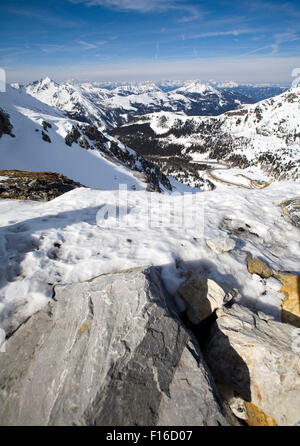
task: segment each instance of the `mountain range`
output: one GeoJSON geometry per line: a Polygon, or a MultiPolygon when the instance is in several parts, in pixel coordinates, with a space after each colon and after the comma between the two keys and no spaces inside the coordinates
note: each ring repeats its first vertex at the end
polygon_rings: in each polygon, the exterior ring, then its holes
{"type": "Polygon", "coordinates": [[[42,102],[66,112],[69,117],[95,125],[101,129],[110,129],[125,123],[134,116],[163,111],[184,113],[189,116],[207,116],[218,115],[230,110],[239,108],[243,104],[250,104],[264,98],[282,91],[278,86],[270,90],[265,87],[238,86],[232,83],[224,83],[225,88],[211,85],[200,81],[172,82],[155,83],[151,82],[133,82],[125,84],[107,84],[67,82],[58,84],[48,77],[23,86],[13,83],[14,87],[31,95],[42,102]]]}
{"type": "MultiPolygon", "coordinates": [[[[161,157],[180,156],[180,166],[174,167],[175,171],[180,170],[183,161],[194,160],[202,161],[213,160],[225,162],[234,167],[246,168],[250,166],[258,167],[272,178],[281,179],[299,179],[300,171],[299,167],[300,153],[299,149],[300,141],[300,124],[299,119],[300,97],[300,87],[295,87],[279,95],[251,105],[243,105],[239,109],[226,112],[219,116],[189,117],[178,114],[161,112],[138,117],[126,124],[113,130],[112,134],[145,156],[149,156],[153,159],[161,157]]],[[[168,165],[167,172],[172,174],[168,165]]]]}
{"type": "MultiPolygon", "coordinates": [[[[43,142],[54,139],[56,148],[62,144],[65,150],[67,140],[86,152],[101,155],[102,159],[109,160],[143,173],[146,177],[151,190],[173,189],[167,176],[171,176],[188,185],[211,190],[215,185],[212,177],[206,175],[207,160],[227,162],[227,166],[245,168],[255,166],[272,179],[299,178],[299,123],[297,118],[299,105],[299,87],[282,92],[283,87],[268,85],[239,85],[233,82],[205,83],[198,80],[182,82],[178,81],[115,83],[101,84],[93,82],[88,83],[68,82],[59,84],[48,78],[25,85],[13,84],[8,90],[3,108],[13,118],[17,110],[28,118],[28,123],[31,127],[33,115],[38,126],[25,144],[32,149],[38,143],[31,141],[32,135],[35,141],[42,122],[49,122],[51,128],[42,128],[41,138],[43,142]],[[254,103],[254,97],[267,96],[279,90],[279,95],[254,103]],[[40,110],[42,114],[35,116],[34,109],[40,110]]],[[[74,174],[70,167],[73,163],[58,160],[63,152],[58,151],[59,156],[45,164],[40,164],[40,168],[55,169],[77,181],[102,188],[104,183],[98,179],[94,183],[95,175],[74,174]]],[[[16,164],[22,169],[31,168],[28,164],[22,162],[15,152],[16,164]]],[[[13,152],[8,151],[5,160],[9,159],[13,152]]],[[[7,169],[14,164],[8,162],[7,169]]],[[[19,134],[24,133],[20,127],[19,134]]]]}

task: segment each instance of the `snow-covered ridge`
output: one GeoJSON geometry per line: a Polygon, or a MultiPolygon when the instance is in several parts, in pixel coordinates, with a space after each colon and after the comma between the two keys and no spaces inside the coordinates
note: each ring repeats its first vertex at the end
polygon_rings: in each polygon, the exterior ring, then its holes
{"type": "Polygon", "coordinates": [[[145,93],[154,92],[160,92],[161,90],[156,84],[148,82],[150,83],[138,84],[132,83],[130,84],[119,86],[114,89],[114,92],[118,94],[124,94],[126,95],[131,94],[135,94],[137,95],[145,93]]]}
{"type": "Polygon", "coordinates": [[[194,143],[205,144],[210,140],[209,147],[215,158],[223,159],[230,158],[237,161],[241,160],[242,167],[244,158],[246,164],[261,165],[265,171],[277,178],[292,178],[296,180],[300,180],[300,87],[295,87],[280,95],[249,106],[243,106],[240,110],[228,112],[218,117],[199,120],[199,134],[194,143]]]}
{"type": "Polygon", "coordinates": [[[12,85],[18,89],[27,93],[47,104],[58,108],[74,118],[91,123],[101,129],[109,129],[125,123],[133,116],[162,111],[183,112],[189,115],[217,115],[226,111],[238,108],[241,103],[249,103],[254,102],[242,94],[225,90],[218,90],[211,86],[200,81],[187,81],[178,88],[166,89],[153,82],[133,82],[126,84],[108,86],[104,88],[92,82],[79,83],[73,82],[57,83],[48,78],[34,82],[23,87],[17,84],[12,85]]]}
{"type": "Polygon", "coordinates": [[[97,106],[97,101],[103,100],[107,98],[109,92],[106,90],[95,88],[92,85],[84,84],[82,86],[74,85],[68,82],[60,85],[49,78],[45,78],[40,81],[37,81],[20,88],[20,90],[27,93],[48,105],[53,106],[68,113],[71,117],[92,123],[101,129],[105,129],[107,127],[106,120],[107,118],[102,109],[97,106]]]}
{"type": "Polygon", "coordinates": [[[215,83],[218,88],[234,88],[239,86],[239,84],[233,81],[225,81],[221,82],[217,82],[215,83]]]}
{"type": "Polygon", "coordinates": [[[177,92],[186,93],[206,94],[213,93],[219,95],[221,94],[214,88],[210,85],[206,83],[204,83],[198,80],[195,81],[188,81],[184,83],[184,85],[176,90],[177,92]]]}

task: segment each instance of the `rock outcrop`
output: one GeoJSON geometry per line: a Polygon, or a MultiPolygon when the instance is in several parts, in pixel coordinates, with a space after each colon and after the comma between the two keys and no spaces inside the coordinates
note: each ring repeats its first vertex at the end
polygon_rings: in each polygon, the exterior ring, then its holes
{"type": "Polygon", "coordinates": [[[230,301],[232,297],[231,293],[226,293],[222,287],[219,284],[212,280],[195,273],[192,273],[190,277],[180,285],[177,292],[184,301],[186,305],[186,313],[188,318],[192,324],[198,324],[211,315],[217,308],[221,308],[224,304],[230,301]]]}
{"type": "Polygon", "coordinates": [[[70,131],[69,131],[65,137],[65,143],[70,147],[71,147],[73,143],[77,143],[78,139],[80,138],[81,134],[79,131],[79,129],[74,126],[73,125],[70,131]]]}
{"type": "Polygon", "coordinates": [[[251,274],[256,274],[265,279],[270,277],[273,275],[273,271],[261,260],[256,257],[252,258],[248,258],[248,272],[251,274]]]}
{"type": "Polygon", "coordinates": [[[3,134],[7,134],[13,137],[12,131],[13,127],[11,123],[10,122],[9,115],[6,113],[0,108],[0,138],[1,138],[3,134]]]}
{"type": "Polygon", "coordinates": [[[281,201],[280,205],[284,213],[289,216],[291,220],[294,225],[300,228],[300,197],[296,197],[282,202],[281,201]]]}
{"type": "Polygon", "coordinates": [[[249,309],[234,303],[231,308],[224,308],[217,311],[218,318],[213,325],[205,349],[204,356],[215,379],[220,388],[242,397],[245,402],[247,417],[251,414],[252,419],[246,421],[254,426],[260,418],[262,426],[266,424],[272,425],[277,424],[281,426],[296,425],[300,419],[300,361],[299,330],[288,324],[275,321],[263,313],[256,314],[249,309]]]}
{"type": "Polygon", "coordinates": [[[6,352],[0,355],[0,425],[103,425],[107,426],[146,425],[227,425],[213,381],[203,359],[197,343],[178,318],[175,308],[162,287],[157,269],[150,268],[146,270],[136,269],[121,273],[104,275],[83,283],[56,287],[54,300],[24,323],[6,342],[6,352]]]}
{"type": "Polygon", "coordinates": [[[78,187],[83,187],[80,183],[71,180],[59,173],[45,172],[36,172],[12,170],[0,170],[0,198],[18,199],[21,200],[51,200],[78,187]]]}
{"type": "Polygon", "coordinates": [[[293,274],[280,272],[276,275],[282,284],[282,287],[280,291],[284,293],[285,297],[282,302],[281,307],[282,308],[281,315],[282,321],[289,323],[295,326],[300,328],[300,275],[293,274]]]}
{"type": "Polygon", "coordinates": [[[206,239],[206,243],[209,248],[215,253],[217,254],[221,254],[230,251],[234,249],[236,245],[235,240],[229,237],[225,236],[218,236],[210,239],[206,239]]]}
{"type": "Polygon", "coordinates": [[[42,139],[46,142],[51,143],[51,140],[49,136],[43,131],[42,132],[42,139]]]}
{"type": "Polygon", "coordinates": [[[278,425],[275,420],[271,417],[267,415],[254,404],[250,402],[245,402],[244,405],[245,405],[246,413],[246,421],[249,426],[276,426],[278,425]]]}

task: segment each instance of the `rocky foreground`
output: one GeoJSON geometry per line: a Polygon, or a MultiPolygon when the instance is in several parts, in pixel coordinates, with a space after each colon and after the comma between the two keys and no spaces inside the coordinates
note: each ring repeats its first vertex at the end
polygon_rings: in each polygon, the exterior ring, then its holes
{"type": "Polygon", "coordinates": [[[49,172],[35,172],[12,170],[0,170],[0,198],[7,199],[30,200],[51,200],[78,187],[82,187],[83,186],[79,183],[69,179],[62,174],[49,172]]]}
{"type": "Polygon", "coordinates": [[[56,286],[52,301],[20,326],[18,330],[10,336],[0,357],[0,425],[34,425],[161,426],[212,426],[241,425],[245,422],[250,425],[296,425],[300,423],[300,360],[299,331],[291,324],[274,321],[266,314],[254,311],[235,303],[233,294],[215,282],[193,274],[181,285],[178,291],[188,307],[183,315],[178,312],[171,297],[162,285],[158,268],[137,268],[127,271],[99,276],[92,280],[77,284],[56,286]]]}
{"type": "Polygon", "coordinates": [[[2,425],[191,425],[227,425],[224,414],[214,383],[194,337],[185,327],[179,318],[160,282],[158,271],[138,269],[118,274],[103,275],[91,281],[75,285],[56,287],[54,301],[27,321],[6,343],[6,353],[0,354],[0,419],[2,425]]]}
{"type": "Polygon", "coordinates": [[[299,194],[296,183],[274,183],[261,190],[247,190],[223,186],[212,192],[200,192],[192,197],[199,200],[204,196],[204,228],[201,232],[201,201],[197,201],[197,213],[192,213],[183,194],[173,196],[132,190],[124,200],[114,192],[79,187],[58,174],[26,172],[19,186],[18,179],[24,172],[1,171],[0,181],[12,188],[25,188],[27,195],[18,200],[0,199],[0,292],[0,425],[167,426],[277,426],[300,425],[300,296],[299,255],[299,194]],[[183,204],[194,225],[155,225],[155,220],[147,221],[147,215],[181,209],[183,204]],[[55,198],[40,196],[51,183],[74,189],[55,198]]]}

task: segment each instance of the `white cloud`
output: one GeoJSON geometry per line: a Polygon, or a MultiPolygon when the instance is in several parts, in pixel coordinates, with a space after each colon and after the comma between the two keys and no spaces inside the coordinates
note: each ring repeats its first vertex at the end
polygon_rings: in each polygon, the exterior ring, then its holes
{"type": "Polygon", "coordinates": [[[282,32],[284,33],[279,33],[274,35],[274,42],[270,44],[257,48],[251,51],[246,54],[247,55],[255,54],[268,49],[271,50],[271,54],[274,55],[278,53],[280,45],[284,43],[286,43],[300,40],[300,36],[298,33],[292,32],[282,32]]]}
{"type": "Polygon", "coordinates": [[[7,11],[11,14],[26,17],[24,18],[29,18],[46,23],[53,26],[66,28],[72,28],[81,25],[85,24],[81,19],[75,20],[70,20],[65,17],[63,17],[58,14],[53,13],[47,10],[36,9],[28,8],[12,8],[7,11]]]}
{"type": "Polygon", "coordinates": [[[93,6],[101,6],[110,8],[114,9],[135,11],[140,13],[155,12],[163,12],[169,10],[177,10],[183,13],[187,14],[179,19],[180,22],[188,22],[194,20],[200,16],[200,11],[198,7],[187,3],[182,0],[69,0],[71,3],[76,4],[83,3],[90,7],[93,6]]]}
{"type": "Polygon", "coordinates": [[[97,45],[83,41],[75,41],[78,43],[83,46],[84,49],[93,49],[97,48],[97,45]]]}
{"type": "Polygon", "coordinates": [[[101,6],[113,8],[127,10],[133,10],[141,12],[147,12],[153,10],[158,10],[167,9],[173,6],[174,3],[178,3],[177,0],[132,0],[68,0],[72,3],[78,4],[79,3],[84,3],[88,6],[101,6]]]}
{"type": "Polygon", "coordinates": [[[247,34],[255,32],[255,30],[249,29],[235,29],[233,30],[223,31],[219,31],[202,33],[190,36],[189,38],[193,38],[191,39],[198,38],[218,37],[220,36],[238,36],[243,34],[247,34]]]}

